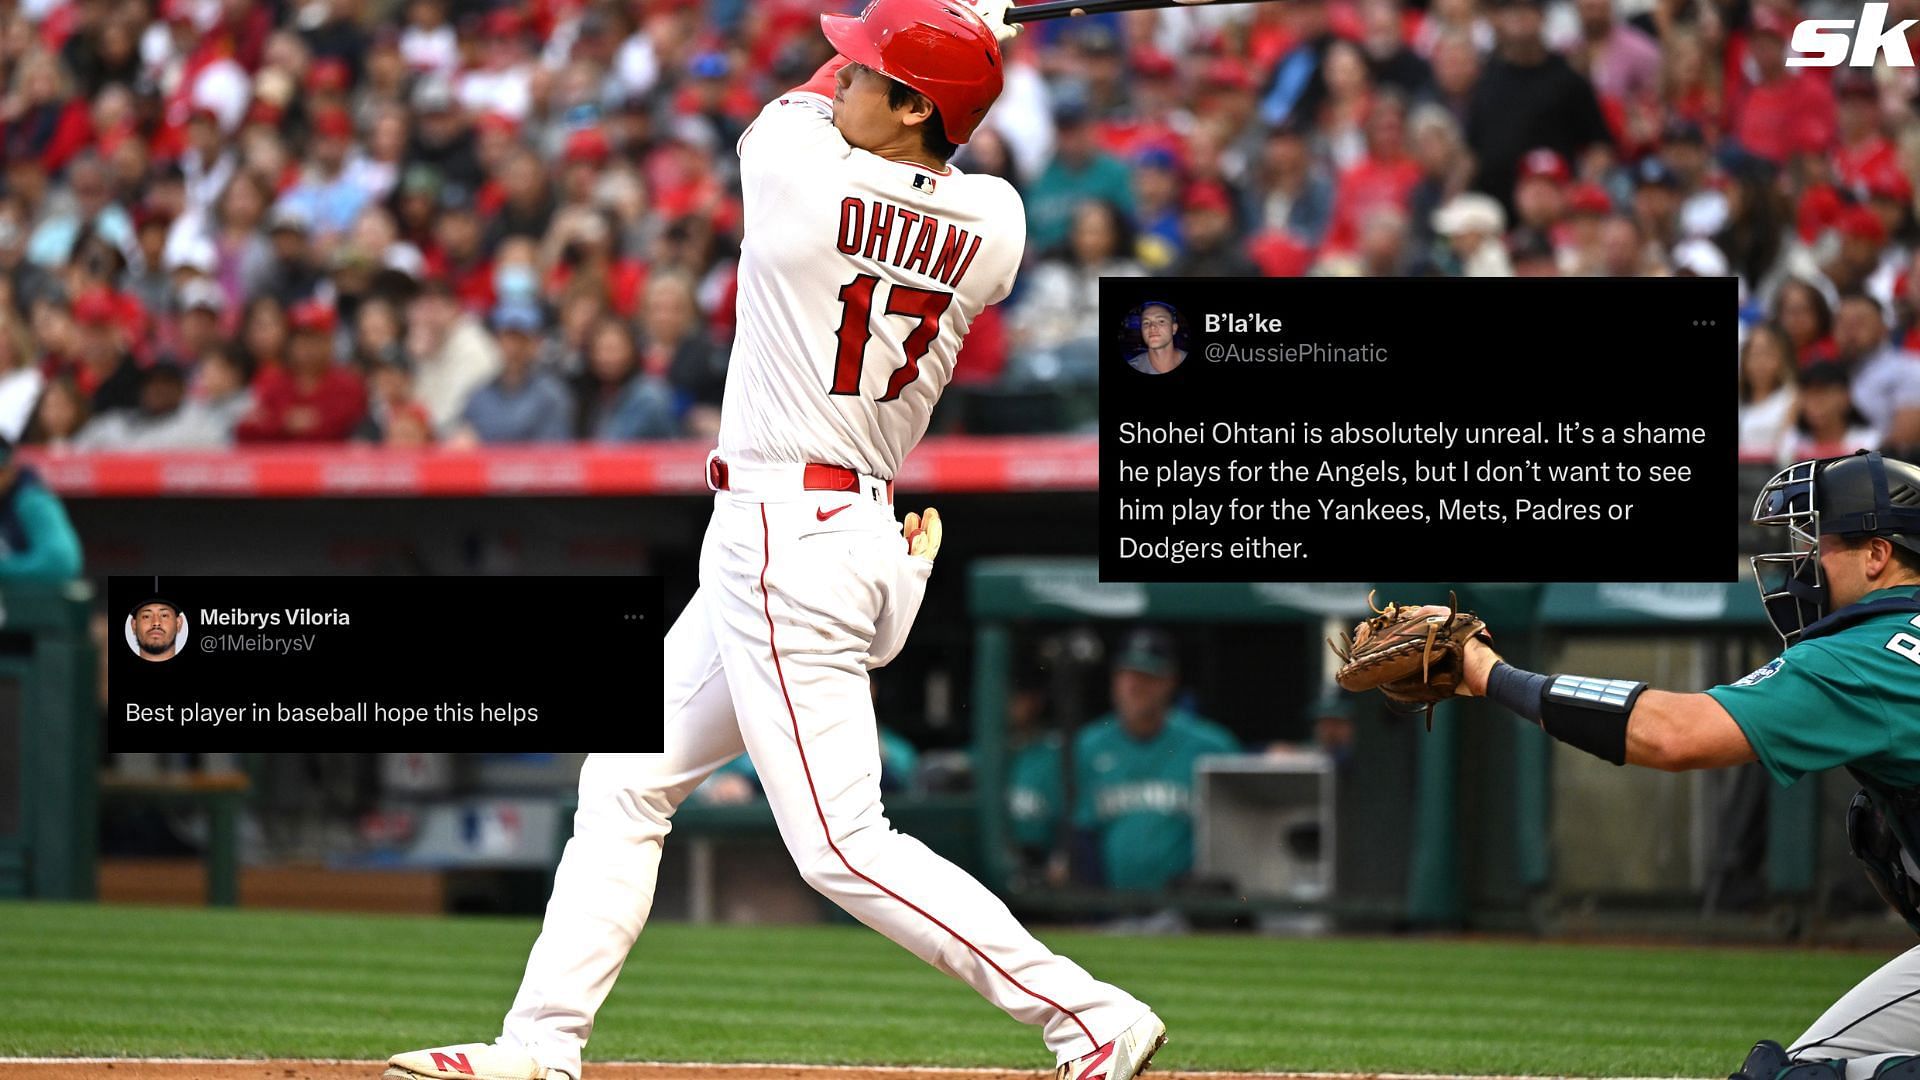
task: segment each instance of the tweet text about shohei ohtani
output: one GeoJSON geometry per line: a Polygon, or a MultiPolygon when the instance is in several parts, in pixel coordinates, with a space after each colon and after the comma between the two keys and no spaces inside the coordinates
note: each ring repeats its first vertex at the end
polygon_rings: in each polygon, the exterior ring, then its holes
{"type": "Polygon", "coordinates": [[[1102,579],[1116,581],[1342,581],[1396,579],[1507,581],[1719,581],[1735,575],[1737,293],[1733,278],[1656,279],[1103,279],[1100,308],[1100,562],[1102,579]]]}

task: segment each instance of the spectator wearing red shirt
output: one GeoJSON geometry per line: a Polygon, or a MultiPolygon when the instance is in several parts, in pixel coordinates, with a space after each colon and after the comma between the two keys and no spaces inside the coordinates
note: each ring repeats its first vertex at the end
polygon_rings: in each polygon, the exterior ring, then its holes
{"type": "Polygon", "coordinates": [[[424,253],[427,272],[431,277],[446,281],[463,309],[475,315],[489,311],[497,303],[493,285],[493,265],[489,254],[490,246],[483,245],[483,227],[467,192],[458,186],[450,185],[441,190],[439,212],[433,226],[433,243],[424,253]]]}
{"type": "Polygon", "coordinates": [[[1335,185],[1334,211],[1325,246],[1332,251],[1351,251],[1358,245],[1361,223],[1371,211],[1384,207],[1405,211],[1412,192],[1423,176],[1420,164],[1407,150],[1405,135],[1405,105],[1397,94],[1385,93],[1375,95],[1364,126],[1367,153],[1355,164],[1340,174],[1335,185]]]}
{"type": "Polygon", "coordinates": [[[316,300],[295,305],[290,314],[292,329],[288,368],[262,370],[253,385],[257,404],[236,428],[236,439],[241,442],[344,442],[352,435],[366,411],[365,387],[357,374],[334,362],[335,312],[331,306],[316,300]]]}
{"type": "Polygon", "coordinates": [[[1732,134],[1746,151],[1780,165],[1796,155],[1821,155],[1833,144],[1837,129],[1836,107],[1828,73],[1820,69],[1790,69],[1785,66],[1785,40],[1791,29],[1787,19],[1773,8],[1755,7],[1748,47],[1757,81],[1738,105],[1732,134]]]}
{"type": "Polygon", "coordinates": [[[1183,133],[1193,128],[1192,117],[1186,110],[1177,68],[1172,59],[1155,49],[1144,47],[1134,50],[1130,61],[1129,106],[1102,119],[1097,126],[1099,142],[1104,150],[1120,158],[1132,158],[1153,148],[1178,153],[1183,141],[1183,133]]]}
{"type": "Polygon", "coordinates": [[[558,220],[549,237],[549,260],[553,268],[547,287],[553,295],[585,290],[603,298],[608,307],[622,317],[631,318],[637,313],[648,273],[648,267],[637,260],[620,255],[615,246],[615,236],[605,211],[581,208],[558,220]]]}
{"type": "Polygon", "coordinates": [[[1871,75],[1845,70],[1834,81],[1834,90],[1838,99],[1838,144],[1831,156],[1835,182],[1859,195],[1865,192],[1873,175],[1887,169],[1899,169],[1894,145],[1883,135],[1877,87],[1871,75]]]}

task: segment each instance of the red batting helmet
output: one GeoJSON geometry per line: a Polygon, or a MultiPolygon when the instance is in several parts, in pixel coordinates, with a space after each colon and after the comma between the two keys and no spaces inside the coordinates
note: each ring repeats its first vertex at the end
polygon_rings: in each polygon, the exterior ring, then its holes
{"type": "Polygon", "coordinates": [[[1003,61],[997,41],[985,22],[960,0],[872,0],[859,16],[822,14],[822,31],[842,56],[880,72],[928,97],[940,111],[948,139],[961,145],[969,139],[1003,88],[1003,61]]]}

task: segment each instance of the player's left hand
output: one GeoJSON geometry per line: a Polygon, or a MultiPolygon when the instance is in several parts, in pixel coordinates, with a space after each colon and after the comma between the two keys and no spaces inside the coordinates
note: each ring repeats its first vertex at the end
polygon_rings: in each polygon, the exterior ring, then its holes
{"type": "MultiPolygon", "coordinates": [[[[1430,720],[1433,705],[1455,695],[1469,672],[1467,647],[1485,632],[1484,623],[1472,614],[1459,611],[1455,605],[1400,606],[1390,603],[1373,617],[1358,624],[1350,635],[1331,645],[1342,662],[1335,679],[1342,688],[1351,691],[1379,689],[1396,705],[1426,708],[1430,720]]],[[[1484,694],[1484,675],[1476,690],[1484,694]]]]}
{"type": "Polygon", "coordinates": [[[937,510],[930,507],[922,513],[908,512],[903,523],[903,533],[910,555],[923,558],[930,562],[934,561],[940,548],[943,534],[943,526],[937,510]]]}
{"type": "Polygon", "coordinates": [[[1005,14],[1013,5],[1011,0],[964,0],[965,3],[977,13],[993,32],[998,42],[1003,43],[1018,35],[1023,28],[1019,23],[1011,24],[1005,21],[1005,14]]]}
{"type": "Polygon", "coordinates": [[[1485,640],[1476,637],[1467,641],[1464,646],[1462,679],[1454,691],[1457,696],[1474,697],[1485,696],[1488,681],[1492,668],[1503,659],[1485,640]]]}

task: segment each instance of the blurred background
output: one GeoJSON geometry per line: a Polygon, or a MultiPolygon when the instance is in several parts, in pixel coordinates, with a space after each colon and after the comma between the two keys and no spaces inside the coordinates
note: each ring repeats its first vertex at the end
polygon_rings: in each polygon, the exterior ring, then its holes
{"type": "MultiPolygon", "coordinates": [[[[875,680],[892,820],[985,877],[1028,916],[1147,929],[1455,928],[1701,937],[1900,937],[1848,860],[1824,777],[1776,791],[1756,769],[1678,777],[1609,768],[1474,705],[1444,706],[1432,725],[1329,690],[1325,637],[1364,615],[1369,584],[1101,585],[1094,574],[1099,278],[1126,275],[1733,275],[1740,281],[1740,357],[1722,357],[1738,407],[1743,486],[1702,514],[1745,518],[1757,486],[1783,461],[1920,440],[1920,294],[1913,176],[1920,149],[1913,68],[1788,69],[1784,44],[1802,17],[1856,17],[1858,5],[1776,0],[1279,0],[1037,24],[1008,48],[1008,89],[957,166],[1006,176],[1025,196],[1031,236],[1017,291],[976,322],[929,435],[898,478],[904,504],[938,504],[951,527],[913,645],[875,680]]],[[[100,742],[106,574],[663,574],[672,612],[690,595],[732,326],[741,214],[733,143],[761,105],[826,59],[817,0],[553,0],[491,7],[482,0],[0,0],[0,895],[413,911],[538,911],[567,825],[577,757],[541,755],[106,755],[100,742]]],[[[1746,581],[1731,586],[1394,584],[1382,595],[1430,600],[1455,587],[1520,662],[1698,688],[1745,674],[1779,649],[1746,581]]],[[[661,915],[708,922],[834,919],[788,867],[750,768],[718,774],[679,815],[659,900],[661,915]]],[[[1616,371],[1562,372],[1564,380],[1630,378],[1659,394],[1660,374],[1623,356],[1616,371]]],[[[618,673],[602,673],[607,724],[626,722],[618,673]]],[[[1886,23],[1920,15],[1920,0],[1896,0],[1886,23]]]]}

